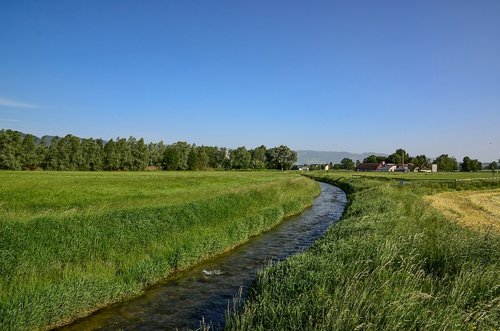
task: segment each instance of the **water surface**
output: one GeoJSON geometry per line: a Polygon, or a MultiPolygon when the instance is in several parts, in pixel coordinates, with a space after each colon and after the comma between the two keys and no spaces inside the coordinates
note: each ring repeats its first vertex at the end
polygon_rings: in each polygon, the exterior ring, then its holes
{"type": "Polygon", "coordinates": [[[199,328],[203,316],[206,323],[210,322],[216,327],[223,327],[225,311],[239,292],[245,293],[248,287],[256,277],[257,272],[270,263],[281,260],[308,247],[325,232],[329,226],[340,219],[347,201],[345,193],[337,187],[321,182],[321,193],[315,200],[312,206],[298,215],[291,217],[268,232],[255,237],[246,243],[232,250],[177,274],[170,278],[146,290],[142,296],[118,303],[63,328],[65,330],[161,330],[199,328]]]}

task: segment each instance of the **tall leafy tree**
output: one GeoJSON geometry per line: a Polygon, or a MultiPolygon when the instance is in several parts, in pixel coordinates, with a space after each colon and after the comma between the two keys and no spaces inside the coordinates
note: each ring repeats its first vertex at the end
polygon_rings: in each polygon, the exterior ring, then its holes
{"type": "Polygon", "coordinates": [[[46,139],[46,137],[43,137],[38,145],[37,144],[36,151],[36,155],[39,166],[45,169],[44,166],[45,159],[48,151],[48,145],[46,139]]]}
{"type": "Polygon", "coordinates": [[[199,169],[198,160],[198,152],[196,147],[194,146],[193,145],[190,149],[188,156],[188,160],[187,162],[189,171],[190,170],[197,170],[199,169]]]}
{"type": "Polygon", "coordinates": [[[487,167],[487,169],[488,169],[494,172],[495,171],[500,168],[499,167],[499,166],[497,162],[495,161],[491,162],[487,167]]]}
{"type": "Polygon", "coordinates": [[[379,163],[383,161],[386,161],[387,157],[383,156],[371,155],[369,156],[362,161],[365,163],[379,163]]]}
{"type": "Polygon", "coordinates": [[[36,150],[36,141],[35,136],[30,134],[26,134],[23,139],[21,149],[21,160],[23,169],[34,170],[40,165],[40,161],[37,155],[36,150]]]}
{"type": "Polygon", "coordinates": [[[251,150],[251,167],[254,169],[264,169],[266,166],[266,154],[267,148],[263,145],[260,146],[255,148],[251,150]]]}
{"type": "Polygon", "coordinates": [[[420,169],[430,169],[430,160],[424,155],[418,155],[414,157],[413,156],[412,161],[414,167],[418,167],[420,169]]]}
{"type": "Polygon", "coordinates": [[[458,164],[457,160],[453,157],[448,156],[448,154],[442,154],[434,160],[433,164],[437,164],[438,168],[438,171],[454,171],[458,170],[458,164]]]}
{"type": "Polygon", "coordinates": [[[180,141],[170,145],[166,146],[165,151],[163,155],[162,167],[166,170],[186,170],[189,168],[188,163],[189,154],[191,151],[191,145],[185,142],[180,141]]]}
{"type": "Polygon", "coordinates": [[[198,156],[198,169],[200,170],[204,170],[210,167],[210,161],[209,156],[210,150],[209,148],[205,146],[201,146],[200,148],[199,146],[197,152],[198,156]]]}
{"type": "Polygon", "coordinates": [[[349,158],[343,158],[340,163],[342,169],[349,170],[354,170],[355,166],[355,164],[353,160],[349,158]]]}
{"type": "Polygon", "coordinates": [[[129,143],[131,155],[131,161],[130,170],[144,170],[148,166],[150,157],[149,156],[149,152],[148,148],[143,139],[142,138],[136,141],[134,137],[129,138],[129,143]]]}
{"type": "Polygon", "coordinates": [[[272,148],[267,150],[266,155],[267,163],[269,168],[283,170],[287,170],[292,167],[293,163],[297,161],[297,153],[286,146],[282,145],[281,146],[272,148]]]}
{"type": "Polygon", "coordinates": [[[480,162],[476,159],[470,159],[470,157],[466,156],[463,158],[463,162],[459,165],[461,166],[461,171],[468,172],[481,170],[482,166],[480,162]]]}
{"type": "Polygon", "coordinates": [[[390,155],[386,158],[386,162],[389,163],[402,164],[403,162],[403,160],[405,164],[409,162],[410,161],[410,157],[409,155],[404,149],[400,148],[396,150],[396,152],[390,155]]]}
{"type": "Polygon", "coordinates": [[[251,153],[244,147],[239,147],[236,149],[231,151],[230,155],[232,168],[235,169],[246,169],[250,168],[251,162],[251,153]]]}
{"type": "Polygon", "coordinates": [[[163,155],[165,151],[165,145],[162,140],[158,143],[150,143],[148,146],[149,160],[149,164],[150,166],[154,166],[160,168],[162,165],[163,155]]]}
{"type": "Polygon", "coordinates": [[[21,135],[19,132],[10,130],[0,130],[0,169],[5,169],[14,170],[21,169],[22,164],[21,157],[21,135]]]}
{"type": "Polygon", "coordinates": [[[87,139],[82,139],[81,145],[83,160],[79,170],[84,170],[91,171],[102,170],[104,164],[103,160],[104,156],[103,143],[100,139],[96,140],[91,138],[87,139]]]}
{"type": "Polygon", "coordinates": [[[119,170],[130,170],[132,166],[132,158],[130,144],[130,138],[128,142],[125,138],[117,138],[116,147],[116,151],[119,158],[119,170]]]}
{"type": "Polygon", "coordinates": [[[65,142],[65,150],[66,156],[68,160],[68,170],[78,170],[83,162],[83,157],[81,147],[81,142],[80,138],[73,135],[68,135],[63,139],[65,142]]]}
{"type": "Polygon", "coordinates": [[[105,144],[104,149],[104,169],[107,170],[118,170],[120,167],[120,158],[115,141],[111,139],[105,144]]]}

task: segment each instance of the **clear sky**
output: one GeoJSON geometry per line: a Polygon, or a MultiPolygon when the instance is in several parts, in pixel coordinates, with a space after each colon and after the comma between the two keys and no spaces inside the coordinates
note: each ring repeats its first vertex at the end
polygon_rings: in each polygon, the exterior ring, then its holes
{"type": "Polygon", "coordinates": [[[192,143],[230,147],[285,144],[295,149],[390,153],[402,146],[412,155],[426,153],[430,158],[446,152],[461,159],[465,154],[486,162],[500,158],[500,1],[370,1],[188,1],[37,1],[1,0],[0,5],[0,128],[9,128],[40,135],[63,135],[70,133],[83,137],[143,137],[148,141],[164,140],[168,144],[182,139],[192,143]]]}

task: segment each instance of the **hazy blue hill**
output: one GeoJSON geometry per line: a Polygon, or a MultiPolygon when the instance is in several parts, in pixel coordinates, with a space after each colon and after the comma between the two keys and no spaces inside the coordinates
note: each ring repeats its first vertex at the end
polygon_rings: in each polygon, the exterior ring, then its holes
{"type": "Polygon", "coordinates": [[[354,161],[359,160],[361,161],[365,158],[371,155],[378,155],[385,156],[388,154],[374,152],[370,152],[360,153],[361,154],[346,152],[324,151],[302,150],[297,150],[297,157],[298,159],[297,164],[322,164],[331,162],[335,163],[339,163],[344,158],[349,158],[354,161]]]}

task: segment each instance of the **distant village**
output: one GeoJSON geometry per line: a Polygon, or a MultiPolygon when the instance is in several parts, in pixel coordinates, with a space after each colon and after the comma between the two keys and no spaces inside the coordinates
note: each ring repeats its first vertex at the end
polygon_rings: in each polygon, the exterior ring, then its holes
{"type": "Polygon", "coordinates": [[[487,163],[483,163],[466,155],[460,163],[455,157],[446,154],[442,154],[434,159],[430,159],[425,155],[410,156],[405,150],[400,148],[396,150],[393,154],[387,156],[379,155],[371,155],[363,159],[363,161],[353,161],[351,158],[345,157],[338,163],[331,162],[327,163],[298,164],[293,166],[293,170],[303,171],[324,170],[342,170],[362,172],[424,172],[428,173],[435,172],[453,172],[457,171],[468,172],[483,171],[481,170],[496,172],[500,167],[500,159],[487,163]]]}
{"type": "Polygon", "coordinates": [[[431,164],[429,168],[415,167],[413,163],[398,164],[390,163],[386,163],[385,160],[377,163],[361,162],[357,162],[354,169],[349,169],[341,165],[343,164],[334,164],[331,162],[327,164],[319,164],[299,165],[295,165],[292,170],[306,171],[313,170],[354,170],[360,172],[408,172],[412,171],[417,172],[437,172],[438,166],[437,164],[431,164]]]}

